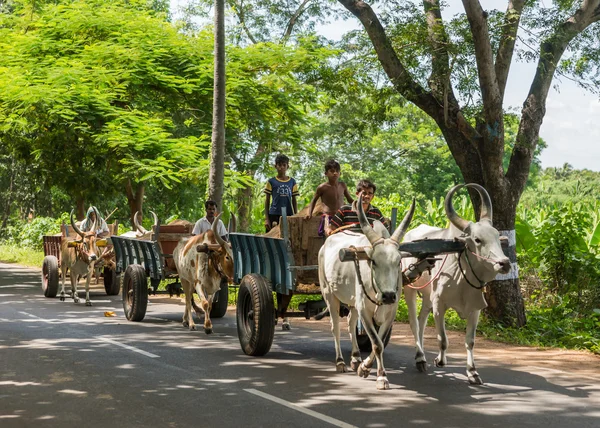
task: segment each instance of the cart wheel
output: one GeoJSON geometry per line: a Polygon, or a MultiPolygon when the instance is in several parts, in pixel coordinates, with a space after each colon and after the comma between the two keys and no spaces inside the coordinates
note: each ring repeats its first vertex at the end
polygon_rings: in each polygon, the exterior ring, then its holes
{"type": "Polygon", "coordinates": [[[43,259],[42,276],[42,289],[45,297],[52,298],[56,297],[58,292],[59,282],[59,278],[58,261],[55,256],[47,256],[43,259]]]}
{"type": "Polygon", "coordinates": [[[272,291],[266,280],[263,276],[256,274],[249,274],[243,277],[238,290],[237,313],[237,324],[238,336],[242,349],[245,354],[252,356],[263,356],[269,351],[273,341],[275,324],[274,320],[275,314],[272,291]]]}
{"type": "Polygon", "coordinates": [[[116,271],[112,269],[105,267],[103,271],[104,281],[104,287],[107,295],[118,295],[120,291],[120,282],[117,277],[116,271]]]}
{"type": "MultiPolygon", "coordinates": [[[[357,340],[360,351],[365,352],[372,352],[372,345],[369,336],[365,334],[363,335],[358,335],[358,327],[357,330],[357,340]]],[[[383,338],[384,348],[388,346],[391,336],[392,328],[391,326],[387,333],[383,338]]],[[[380,327],[376,326],[378,332],[380,327]]]]}
{"type": "Polygon", "coordinates": [[[148,291],[146,275],[144,268],[141,265],[133,264],[128,266],[124,274],[122,296],[124,312],[129,321],[142,321],[146,312],[148,301],[148,291]]]}
{"type": "Polygon", "coordinates": [[[219,292],[217,293],[218,301],[213,303],[210,314],[210,318],[222,318],[226,314],[228,305],[228,284],[226,280],[222,280],[219,292]]]}

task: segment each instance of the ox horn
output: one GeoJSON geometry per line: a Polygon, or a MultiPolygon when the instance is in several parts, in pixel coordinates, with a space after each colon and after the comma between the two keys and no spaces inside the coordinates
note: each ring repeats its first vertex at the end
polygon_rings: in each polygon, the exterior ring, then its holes
{"type": "Polygon", "coordinates": [[[489,194],[486,189],[482,186],[478,184],[474,183],[470,183],[465,185],[465,187],[473,188],[473,189],[477,190],[480,196],[481,200],[480,216],[480,220],[487,220],[492,223],[493,216],[493,212],[491,200],[489,194]]]}
{"type": "Polygon", "coordinates": [[[223,240],[219,234],[217,230],[218,228],[218,223],[222,214],[221,212],[215,219],[212,224],[211,229],[213,233],[218,244],[225,248],[227,242],[223,240]]]}
{"type": "Polygon", "coordinates": [[[138,219],[139,211],[136,211],[136,212],[133,219],[134,220],[134,224],[136,228],[140,233],[145,234],[147,233],[147,231],[138,221],[138,219]]]}
{"type": "Polygon", "coordinates": [[[235,215],[232,211],[231,213],[231,217],[229,223],[229,229],[228,233],[235,233],[237,230],[237,220],[235,215]]]}
{"type": "Polygon", "coordinates": [[[396,244],[400,244],[412,220],[415,210],[416,203],[414,197],[410,207],[398,228],[394,232],[390,239],[396,243],[396,244]]]}
{"type": "Polygon", "coordinates": [[[370,225],[365,214],[362,204],[362,193],[361,191],[357,205],[358,216],[361,228],[364,234],[368,239],[372,246],[374,246],[384,239],[376,233],[370,225]]]}
{"type": "Polygon", "coordinates": [[[157,233],[160,221],[157,215],[154,211],[150,211],[153,217],[154,222],[153,225],[153,233],[157,233]]]}
{"type": "Polygon", "coordinates": [[[444,204],[447,217],[452,224],[462,232],[468,226],[469,222],[458,215],[455,210],[452,204],[452,198],[456,191],[465,186],[460,184],[453,187],[448,193],[445,198],[444,204]]]}
{"type": "Polygon", "coordinates": [[[74,210],[72,210],[70,214],[71,225],[74,231],[79,235],[80,235],[82,239],[85,237],[85,236],[81,230],[76,226],[73,216],[74,212],[74,210]]]}

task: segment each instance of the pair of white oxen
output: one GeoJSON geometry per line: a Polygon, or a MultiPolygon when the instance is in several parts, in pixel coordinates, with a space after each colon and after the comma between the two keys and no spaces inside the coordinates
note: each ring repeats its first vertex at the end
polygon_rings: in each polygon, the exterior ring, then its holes
{"type": "Polygon", "coordinates": [[[398,300],[402,289],[402,270],[417,260],[413,258],[402,258],[398,247],[403,238],[407,241],[426,239],[452,239],[462,241],[465,246],[463,251],[446,255],[438,260],[429,272],[424,272],[416,282],[403,288],[409,312],[410,324],[416,344],[416,364],[419,371],[426,372],[427,364],[423,346],[423,333],[429,313],[433,310],[439,345],[439,353],[435,360],[437,366],[446,366],[448,341],[445,330],[444,316],[447,309],[452,308],[467,321],[465,344],[467,351],[467,374],[470,384],[483,384],[476,369],[473,354],[475,334],[480,312],[486,305],[482,290],[484,284],[494,279],[498,273],[505,274],[511,270],[510,260],[503,254],[499,232],[492,226],[492,208],[490,196],[484,188],[477,184],[457,185],[450,190],[445,199],[445,211],[452,225],[446,230],[422,224],[406,234],[415,210],[414,201],[397,230],[390,236],[384,226],[377,220],[371,228],[362,209],[362,197],[358,203],[360,224],[364,235],[347,232],[334,234],[327,239],[319,253],[319,279],[322,293],[329,310],[336,351],[336,371],[347,372],[340,346],[339,308],[342,303],[349,307],[348,326],[352,347],[350,368],[362,377],[368,377],[373,363],[377,361],[377,389],[390,389],[383,362],[384,338],[389,331],[395,318],[398,300]],[[477,190],[482,200],[480,218],[475,224],[459,217],[452,205],[452,196],[461,187],[469,187],[477,190]],[[362,362],[356,336],[359,315],[372,344],[372,353],[362,362]],[[340,249],[352,247],[364,247],[368,260],[354,263],[340,261],[340,249]],[[417,288],[423,294],[422,309],[417,317],[417,288]]]}

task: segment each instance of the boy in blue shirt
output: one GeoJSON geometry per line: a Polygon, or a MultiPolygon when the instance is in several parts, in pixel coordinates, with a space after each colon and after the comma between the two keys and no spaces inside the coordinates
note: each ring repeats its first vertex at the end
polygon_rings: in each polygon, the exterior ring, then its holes
{"type": "Polygon", "coordinates": [[[269,179],[266,184],[264,191],[266,195],[265,204],[265,228],[267,233],[273,227],[273,223],[279,223],[279,219],[281,215],[281,208],[286,206],[288,216],[297,213],[297,197],[299,193],[296,181],[292,178],[286,175],[289,165],[289,158],[282,154],[278,154],[275,160],[275,167],[277,171],[277,176],[269,179]]]}

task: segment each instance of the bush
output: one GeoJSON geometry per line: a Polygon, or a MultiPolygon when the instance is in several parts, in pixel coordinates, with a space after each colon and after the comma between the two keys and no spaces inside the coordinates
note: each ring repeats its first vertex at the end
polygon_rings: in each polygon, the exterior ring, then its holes
{"type": "Polygon", "coordinates": [[[8,226],[4,236],[4,240],[11,244],[22,246],[38,250],[43,249],[43,236],[60,233],[60,226],[62,219],[55,219],[48,217],[36,217],[31,222],[19,221],[15,221],[8,226]]]}

